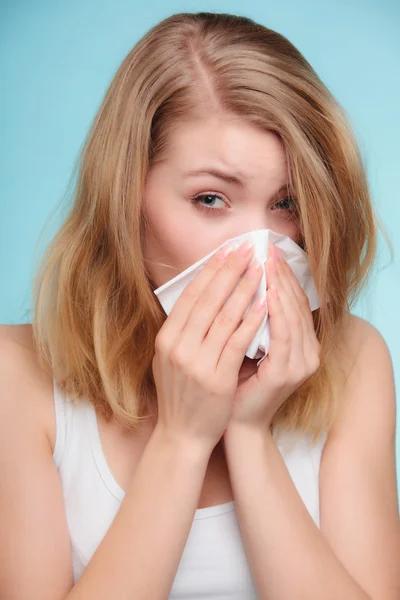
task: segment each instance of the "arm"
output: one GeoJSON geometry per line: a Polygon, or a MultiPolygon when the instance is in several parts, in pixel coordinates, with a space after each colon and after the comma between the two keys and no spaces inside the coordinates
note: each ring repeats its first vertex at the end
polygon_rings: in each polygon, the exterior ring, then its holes
{"type": "Polygon", "coordinates": [[[166,434],[156,426],[155,430],[146,446],[135,473],[132,483],[110,528],[72,592],[67,596],[67,600],[86,600],[90,598],[100,600],[114,598],[134,598],[138,600],[167,600],[170,593],[197,506],[209,458],[209,454],[187,443],[169,440],[166,434]]]}
{"type": "Polygon", "coordinates": [[[65,600],[125,598],[165,600],[169,595],[196,509],[210,453],[186,441],[173,441],[162,431],[156,428],[143,453],[130,487],[113,522],[78,582],[73,588],[70,547],[59,475],[52,459],[52,452],[43,425],[49,406],[43,406],[45,396],[51,399],[51,383],[47,382],[34,363],[33,355],[0,332],[0,597],[10,600],[65,600]]]}
{"type": "Polygon", "coordinates": [[[240,526],[248,556],[260,597],[270,600],[314,599],[339,600],[397,600],[400,596],[400,530],[395,461],[395,398],[392,366],[387,346],[377,330],[369,326],[367,339],[359,350],[357,363],[348,381],[344,406],[324,449],[320,471],[321,530],[315,524],[301,499],[271,435],[265,436],[238,427],[225,434],[225,447],[240,526]]]}

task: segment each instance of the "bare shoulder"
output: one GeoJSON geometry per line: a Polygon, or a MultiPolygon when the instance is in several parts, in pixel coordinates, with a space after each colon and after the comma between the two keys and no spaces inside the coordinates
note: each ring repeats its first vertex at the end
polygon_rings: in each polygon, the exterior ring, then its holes
{"type": "Polygon", "coordinates": [[[0,324],[0,343],[14,343],[22,346],[28,349],[33,349],[33,343],[32,324],[26,324],[12,325],[0,324]]]}
{"type": "Polygon", "coordinates": [[[346,356],[347,360],[356,358],[367,342],[378,343],[380,339],[383,343],[383,337],[377,328],[368,321],[354,314],[350,314],[345,322],[341,337],[341,344],[340,351],[346,356]]]}
{"type": "Polygon", "coordinates": [[[330,439],[343,436],[354,437],[354,427],[364,421],[364,426],[372,427],[386,417],[386,432],[394,429],[396,403],[395,398],[393,365],[391,355],[387,344],[381,332],[372,324],[368,321],[355,315],[349,315],[341,337],[338,359],[345,374],[346,380],[341,406],[335,423],[330,434],[330,439]]]}
{"type": "Polygon", "coordinates": [[[0,325],[0,477],[2,484],[0,488],[0,546],[7,547],[7,553],[2,552],[0,587],[0,598],[40,598],[44,600],[52,598],[64,598],[73,585],[71,546],[67,525],[61,480],[52,455],[53,449],[48,432],[55,426],[52,379],[41,366],[35,348],[30,325],[0,325]]]}
{"type": "Polygon", "coordinates": [[[14,420],[21,423],[28,418],[33,426],[43,429],[44,434],[48,437],[49,442],[53,447],[55,434],[55,421],[53,395],[53,385],[52,378],[43,369],[38,359],[34,344],[32,328],[31,324],[9,325],[2,324],[0,328],[0,388],[2,392],[0,396],[0,409],[2,418],[14,420]]]}

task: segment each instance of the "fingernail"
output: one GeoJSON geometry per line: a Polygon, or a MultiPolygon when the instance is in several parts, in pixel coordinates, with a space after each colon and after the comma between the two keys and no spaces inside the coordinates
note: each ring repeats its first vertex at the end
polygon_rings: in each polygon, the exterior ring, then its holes
{"type": "Polygon", "coordinates": [[[275,299],[279,296],[277,287],[273,284],[271,284],[270,288],[269,288],[271,292],[271,296],[274,300],[275,299]]]}
{"type": "Polygon", "coordinates": [[[272,263],[275,260],[280,260],[279,251],[279,250],[274,244],[270,244],[269,249],[269,253],[268,255],[272,263]]]}
{"type": "Polygon", "coordinates": [[[272,256],[270,257],[269,257],[267,261],[269,268],[270,272],[275,273],[276,273],[276,268],[274,262],[274,257],[272,256]]]}
{"type": "Polygon", "coordinates": [[[228,245],[221,249],[217,254],[217,258],[221,260],[225,260],[234,249],[234,247],[232,244],[228,244],[228,245]]]}
{"type": "Polygon", "coordinates": [[[247,240],[239,247],[238,251],[237,251],[239,255],[245,257],[249,254],[252,249],[254,249],[253,243],[249,240],[247,240]]]}
{"type": "Polygon", "coordinates": [[[260,311],[264,309],[266,306],[266,297],[261,297],[263,298],[259,298],[254,304],[254,308],[256,311],[260,311]]]}
{"type": "Polygon", "coordinates": [[[250,266],[247,271],[247,273],[248,277],[252,278],[259,274],[259,270],[261,266],[260,262],[256,259],[250,266]]]}

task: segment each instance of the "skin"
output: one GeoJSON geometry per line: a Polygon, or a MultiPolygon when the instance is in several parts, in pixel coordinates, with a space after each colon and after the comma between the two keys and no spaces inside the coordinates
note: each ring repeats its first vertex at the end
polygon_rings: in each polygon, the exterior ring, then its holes
{"type": "MultiPolygon", "coordinates": [[[[174,128],[167,153],[150,169],[144,192],[144,208],[149,224],[144,246],[144,256],[148,266],[152,288],[156,289],[183,271],[227,240],[256,229],[270,229],[300,243],[300,233],[294,209],[295,205],[287,189],[280,189],[288,184],[288,172],[283,143],[275,133],[263,131],[242,119],[227,114],[207,120],[180,123],[174,128]],[[210,174],[191,175],[187,173],[200,169],[219,169],[241,180],[242,185],[229,182],[210,174]],[[196,205],[191,202],[191,197],[203,195],[200,202],[196,205]]],[[[238,380],[255,372],[257,360],[244,357],[238,380]]],[[[157,407],[154,402],[154,418],[156,421],[157,407]]]]}
{"type": "MultiPolygon", "coordinates": [[[[355,600],[392,600],[399,598],[400,588],[398,562],[400,546],[395,450],[396,405],[392,362],[385,340],[372,325],[352,315],[341,333],[338,359],[347,376],[341,399],[341,407],[323,450],[319,474],[320,528],[316,527],[304,505],[272,436],[261,435],[260,431],[241,425],[227,431],[225,447],[230,481],[224,489],[224,501],[234,493],[240,527],[260,598],[343,598],[355,600]]],[[[215,119],[177,129],[166,161],[157,165],[150,174],[146,189],[145,205],[151,226],[151,234],[146,241],[146,258],[170,264],[172,269],[151,263],[153,283],[158,287],[230,238],[255,229],[268,228],[290,237],[298,243],[298,231],[295,221],[286,217],[286,211],[273,211],[273,196],[288,177],[282,144],[275,134],[262,132],[239,120],[215,119]],[[240,170],[245,180],[242,189],[208,176],[184,179],[184,171],[202,167],[205,163],[218,164],[232,171],[240,170]],[[199,210],[188,201],[193,194],[219,193],[229,207],[217,214],[199,210]]],[[[293,295],[285,285],[278,285],[286,315],[293,315],[293,295]]],[[[290,340],[297,335],[293,320],[289,321],[290,340]]],[[[284,372],[287,368],[287,360],[276,361],[284,372]]],[[[215,200],[216,206],[223,206],[223,202],[215,200]]],[[[279,277],[285,271],[278,267],[279,277]]]]}
{"type": "Polygon", "coordinates": [[[299,242],[299,230],[290,208],[294,206],[292,201],[281,203],[288,195],[285,189],[277,195],[278,190],[289,181],[283,144],[275,133],[262,131],[241,119],[228,117],[178,124],[173,133],[168,154],[150,170],[144,193],[144,207],[150,226],[145,243],[144,254],[149,266],[154,290],[174,277],[227,240],[252,230],[268,228],[299,242]],[[207,174],[186,177],[186,172],[207,167],[219,168],[243,180],[243,187],[207,174]],[[203,197],[198,205],[191,204],[190,198],[199,194],[217,194],[218,197],[203,197]],[[157,265],[157,261],[170,266],[157,265]]]}
{"type": "MultiPolygon", "coordinates": [[[[0,595],[17,600],[33,599],[82,598],[138,597],[143,588],[151,596],[165,597],[185,545],[200,484],[199,508],[231,501],[232,491],[225,463],[211,456],[204,479],[205,461],[195,453],[154,436],[148,446],[148,430],[127,434],[114,420],[107,423],[98,415],[101,442],[107,463],[118,484],[128,492],[125,503],[111,525],[89,569],[73,591],[71,550],[60,478],[52,457],[56,435],[52,382],[39,363],[34,349],[31,325],[0,326],[0,456],[1,460],[0,517],[4,546],[0,595]],[[163,578],[153,578],[163,568],[163,578]],[[141,518],[151,513],[152,520],[141,518]]],[[[395,458],[395,394],[393,369],[388,348],[379,332],[369,322],[352,315],[342,333],[338,356],[349,377],[343,394],[341,410],[323,450],[319,480],[321,526],[318,530],[304,506],[277,447],[267,438],[268,447],[260,444],[260,437],[238,429],[226,444],[241,530],[252,572],[257,574],[257,586],[263,598],[330,598],[395,600],[399,597],[398,557],[400,553],[395,458]]],[[[282,149],[276,136],[255,131],[242,123],[214,122],[207,137],[205,126],[175,133],[180,155],[170,153],[162,180],[161,164],[151,172],[146,189],[146,207],[152,215],[152,236],[145,245],[148,255],[173,265],[173,269],[153,270],[154,286],[159,286],[226,239],[255,228],[270,228],[295,239],[295,224],[272,210],[271,197],[285,179],[282,149]],[[208,149],[207,157],[252,176],[241,191],[215,180],[184,183],[178,171],[208,149]],[[230,207],[220,217],[201,212],[188,202],[186,194],[212,192],[221,193],[230,207]],[[222,135],[228,143],[229,157],[222,154],[222,135]]]]}

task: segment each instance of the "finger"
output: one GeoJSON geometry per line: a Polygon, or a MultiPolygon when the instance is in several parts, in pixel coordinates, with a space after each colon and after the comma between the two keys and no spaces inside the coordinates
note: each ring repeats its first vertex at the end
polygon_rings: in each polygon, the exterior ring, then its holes
{"type": "MultiPolygon", "coordinates": [[[[307,301],[301,307],[301,301],[297,298],[297,304],[298,308],[297,317],[293,317],[293,321],[290,326],[293,333],[299,326],[298,319],[299,316],[303,326],[302,347],[299,340],[293,343],[289,363],[290,372],[295,376],[304,365],[308,365],[307,367],[314,371],[316,361],[319,360],[320,346],[315,333],[309,302],[307,296],[305,296],[307,301]],[[311,328],[309,325],[309,319],[311,322],[311,328]]],[[[277,272],[279,273],[281,280],[285,280],[292,285],[291,290],[291,296],[294,297],[294,287],[301,287],[287,262],[283,259],[282,261],[277,260],[277,272]]]]}
{"type": "Polygon", "coordinates": [[[277,287],[281,305],[286,317],[288,324],[291,340],[291,355],[289,358],[290,362],[300,360],[304,352],[304,334],[305,324],[296,300],[293,296],[293,292],[281,270],[279,261],[274,261],[273,257],[268,261],[269,275],[268,279],[277,287]]]}
{"type": "MultiPolygon", "coordinates": [[[[301,366],[309,363],[313,364],[315,352],[319,355],[319,343],[316,337],[309,302],[307,297],[307,303],[301,303],[297,296],[296,306],[298,310],[292,316],[292,320],[290,324],[292,335],[301,327],[302,333],[302,344],[300,344],[300,336],[293,335],[295,341],[293,342],[289,362],[289,368],[291,373],[296,373],[301,366]],[[309,319],[312,324],[310,328],[309,324],[309,319]]],[[[295,297],[295,288],[297,283],[297,288],[300,286],[291,269],[287,262],[283,259],[277,261],[277,271],[281,280],[287,283],[286,289],[290,288],[291,299],[295,297]]]]}
{"type": "MultiPolygon", "coordinates": [[[[284,267],[284,265],[288,266],[286,261],[282,258],[278,252],[278,249],[272,246],[272,262],[275,267],[278,276],[278,280],[281,284],[286,293],[286,296],[291,304],[290,308],[291,312],[295,309],[298,311],[300,310],[299,303],[290,281],[287,270],[284,267]]],[[[291,271],[290,266],[289,269],[291,271]]]]}
{"type": "Polygon", "coordinates": [[[218,271],[222,268],[234,248],[231,244],[227,244],[212,256],[208,262],[204,265],[202,269],[186,286],[176,301],[169,314],[167,319],[162,328],[170,332],[175,331],[181,331],[184,327],[200,295],[213,279],[218,271]]]}
{"type": "MultiPolygon", "coordinates": [[[[247,318],[261,279],[263,273],[260,262],[256,259],[247,270],[222,308],[213,321],[207,333],[201,348],[202,358],[203,361],[211,364],[216,365],[227,342],[234,333],[241,326],[241,322],[247,318]]],[[[254,331],[254,327],[258,328],[261,322],[262,316],[256,314],[261,318],[254,321],[254,315],[250,315],[250,324],[248,328],[242,328],[237,334],[235,339],[240,340],[246,345],[245,352],[257,330],[254,331]]],[[[243,353],[239,357],[241,362],[243,359],[243,353]]]]}
{"type": "Polygon", "coordinates": [[[301,287],[290,266],[284,258],[285,257],[281,257],[277,262],[277,267],[282,280],[286,285],[286,289],[291,289],[292,297],[295,300],[298,311],[303,320],[304,332],[303,330],[304,337],[304,341],[312,344],[316,340],[314,324],[310,307],[309,299],[301,287]]]}
{"type": "MultiPolygon", "coordinates": [[[[275,371],[275,375],[285,368],[289,359],[291,339],[287,320],[282,305],[278,290],[272,282],[267,292],[267,298],[268,310],[270,321],[270,342],[268,356],[268,372],[275,371]]],[[[260,372],[262,372],[262,368],[265,361],[260,366],[260,372]]]]}
{"type": "MultiPolygon", "coordinates": [[[[221,316],[222,308],[235,291],[241,280],[245,277],[245,273],[254,252],[254,248],[251,244],[246,254],[246,245],[231,253],[223,267],[218,271],[212,280],[201,293],[192,311],[182,332],[182,344],[187,343],[189,348],[198,348],[204,341],[213,324],[217,319],[220,334],[224,335],[222,342],[221,351],[232,332],[239,322],[246,307],[244,308],[242,313],[238,315],[231,311],[234,322],[228,320],[226,310],[221,316]]],[[[247,296],[247,307],[256,291],[258,282],[251,280],[252,294],[247,296]]]]}
{"type": "Polygon", "coordinates": [[[230,337],[221,353],[217,368],[222,379],[225,377],[231,377],[233,373],[238,373],[242,365],[245,354],[251,342],[265,323],[267,318],[268,302],[266,299],[263,305],[259,298],[255,303],[252,304],[246,316],[241,324],[238,328],[230,337]]]}
{"type": "MultiPolygon", "coordinates": [[[[283,257],[282,261],[278,261],[278,270],[283,278],[292,286],[292,295],[297,294],[297,301],[303,326],[303,346],[301,349],[294,343],[290,361],[291,369],[294,374],[301,364],[312,365],[312,369],[314,369],[316,354],[319,360],[320,350],[320,345],[316,336],[310,305],[308,298],[302,289],[287,261],[283,257]]],[[[295,329],[295,324],[291,326],[295,329]]]]}
{"type": "Polygon", "coordinates": [[[277,252],[277,257],[280,261],[283,271],[287,276],[287,280],[290,285],[297,300],[298,304],[300,308],[305,308],[305,314],[306,320],[309,327],[314,331],[314,326],[310,304],[308,297],[294,274],[292,269],[287,261],[283,255],[277,252]]]}

